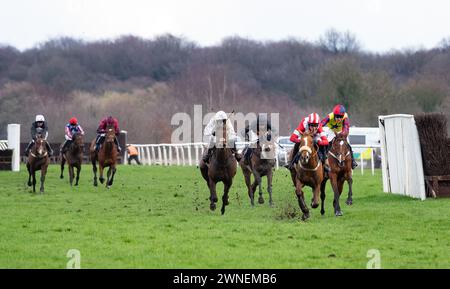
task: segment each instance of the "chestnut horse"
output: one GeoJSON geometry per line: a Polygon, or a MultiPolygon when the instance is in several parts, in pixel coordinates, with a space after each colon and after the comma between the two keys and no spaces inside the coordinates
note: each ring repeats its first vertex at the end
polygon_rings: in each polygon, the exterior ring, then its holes
{"type": "MultiPolygon", "coordinates": [[[[352,186],[353,182],[352,175],[352,163],[351,154],[347,140],[347,137],[339,133],[332,142],[331,147],[328,153],[328,157],[330,166],[330,171],[327,176],[330,180],[334,194],[333,206],[336,216],[342,216],[342,212],[340,207],[339,200],[341,194],[343,190],[343,186],[346,180],[348,182],[349,188],[348,197],[346,202],[348,206],[353,204],[352,195],[352,186]]],[[[325,179],[322,185],[321,192],[325,195],[325,185],[328,179],[325,179]]],[[[322,211],[323,209],[323,202],[322,204],[322,211]]]]}
{"type": "Polygon", "coordinates": [[[84,142],[83,135],[79,133],[75,133],[72,137],[72,142],[69,147],[65,153],[61,155],[61,171],[60,178],[63,179],[64,166],[67,161],[69,172],[69,176],[70,184],[72,187],[74,176],[74,168],[78,169],[77,170],[75,186],[78,186],[79,178],[81,169],[81,165],[83,160],[84,142]]]}
{"type": "Polygon", "coordinates": [[[216,184],[221,181],[224,185],[224,193],[222,197],[222,206],[221,210],[222,216],[225,212],[225,207],[229,204],[228,197],[229,190],[232,185],[233,179],[236,173],[237,167],[237,163],[231,148],[227,147],[227,133],[225,128],[226,126],[226,119],[223,122],[223,128],[220,132],[216,134],[216,137],[221,136],[219,142],[217,142],[210,159],[209,164],[205,164],[203,160],[200,161],[199,166],[201,173],[207,184],[210,191],[210,209],[215,211],[218,199],[216,191],[216,184]]]}
{"type": "MultiPolygon", "coordinates": [[[[272,156],[275,152],[274,140],[269,131],[265,135],[266,141],[262,145],[258,139],[256,146],[252,151],[249,164],[243,157],[240,161],[239,164],[242,170],[247,188],[248,188],[248,193],[252,206],[254,206],[254,194],[258,186],[259,188],[259,194],[258,203],[263,205],[264,201],[261,184],[263,176],[267,176],[267,190],[269,194],[269,202],[270,206],[273,206],[272,193],[272,187],[273,169],[276,163],[276,159],[272,156]],[[251,184],[251,175],[253,175],[255,180],[251,184]]],[[[243,155],[248,148],[246,148],[243,153],[243,155]]]]}
{"type": "MultiPolygon", "coordinates": [[[[313,191],[313,195],[311,207],[316,209],[319,205],[319,198],[321,186],[324,179],[324,169],[318,155],[318,145],[313,143],[313,138],[309,133],[304,133],[299,141],[300,148],[297,156],[293,156],[291,151],[291,158],[299,158],[299,160],[290,171],[291,171],[291,177],[295,188],[295,192],[298,199],[299,206],[303,213],[302,220],[306,220],[310,217],[309,210],[305,202],[304,193],[302,189],[305,185],[311,187],[313,191]]],[[[321,198],[326,197],[321,195],[321,198]]]]}
{"type": "Polygon", "coordinates": [[[27,168],[29,175],[28,182],[28,186],[33,185],[33,192],[35,192],[36,180],[36,171],[41,170],[41,175],[40,182],[41,180],[40,192],[44,194],[44,183],[47,170],[49,163],[49,159],[48,152],[46,146],[46,141],[43,136],[44,135],[37,133],[35,143],[33,147],[30,151],[29,156],[27,162],[27,168]]]}
{"type": "Polygon", "coordinates": [[[109,188],[112,186],[114,178],[116,172],[117,154],[117,147],[115,143],[115,132],[114,128],[108,127],[106,130],[106,134],[105,139],[98,153],[95,150],[95,139],[92,141],[90,151],[90,156],[93,167],[94,179],[94,186],[98,186],[97,179],[97,171],[96,162],[98,161],[99,165],[100,175],[99,179],[102,184],[106,181],[103,176],[104,167],[109,167],[107,174],[106,187],[109,188]]]}

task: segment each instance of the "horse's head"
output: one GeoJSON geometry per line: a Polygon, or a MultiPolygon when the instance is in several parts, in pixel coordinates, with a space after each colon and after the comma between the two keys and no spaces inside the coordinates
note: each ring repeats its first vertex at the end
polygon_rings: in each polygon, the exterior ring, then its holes
{"type": "Polygon", "coordinates": [[[350,151],[347,140],[346,136],[342,135],[343,134],[338,134],[334,139],[329,153],[337,162],[339,167],[341,168],[344,166],[345,162],[350,156],[350,151]]]}
{"type": "Polygon", "coordinates": [[[82,148],[84,145],[84,139],[82,134],[80,133],[76,133],[72,135],[73,144],[77,147],[82,148]]]}
{"type": "Polygon", "coordinates": [[[105,141],[107,143],[114,143],[115,137],[115,130],[112,128],[107,128],[106,132],[106,136],[105,141]]]}
{"type": "Polygon", "coordinates": [[[35,157],[42,158],[40,157],[45,157],[47,154],[47,149],[44,136],[40,133],[39,132],[36,136],[34,153],[35,157]]]}
{"type": "Polygon", "coordinates": [[[314,143],[313,142],[313,137],[308,133],[304,133],[301,138],[300,143],[300,147],[299,151],[300,155],[300,161],[302,165],[307,165],[309,162],[311,158],[316,151],[316,148],[314,143]]]}

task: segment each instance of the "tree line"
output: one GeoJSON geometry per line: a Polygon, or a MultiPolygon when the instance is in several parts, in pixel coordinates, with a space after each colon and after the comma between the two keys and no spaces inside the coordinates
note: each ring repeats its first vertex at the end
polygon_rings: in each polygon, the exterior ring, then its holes
{"type": "Polygon", "coordinates": [[[347,106],[353,126],[377,126],[377,116],[383,114],[431,112],[443,111],[449,117],[450,101],[450,39],[445,39],[433,49],[408,49],[379,53],[364,51],[355,36],[349,32],[329,30],[316,43],[295,39],[263,42],[235,36],[223,39],[218,45],[204,47],[184,38],[167,35],[146,39],[130,35],[115,39],[88,42],[68,37],[53,39],[23,51],[7,45],[0,46],[0,138],[6,138],[6,123],[22,123],[22,140],[29,139],[29,127],[35,114],[43,113],[50,123],[50,140],[62,141],[64,124],[74,114],[92,137],[99,120],[110,113],[118,118],[122,128],[128,131],[130,142],[161,142],[170,141],[172,115],[177,112],[192,112],[194,104],[202,104],[206,112],[222,109],[244,112],[280,112],[281,134],[289,134],[303,117],[314,110],[323,115],[329,112],[337,102],[347,106]]]}

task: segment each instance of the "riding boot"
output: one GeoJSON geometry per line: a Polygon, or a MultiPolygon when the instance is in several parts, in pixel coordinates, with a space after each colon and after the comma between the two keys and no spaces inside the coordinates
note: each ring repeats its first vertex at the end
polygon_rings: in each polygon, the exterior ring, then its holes
{"type": "Polygon", "coordinates": [[[45,142],[46,146],[49,156],[53,156],[54,152],[50,145],[46,140],[45,142]]]}
{"type": "Polygon", "coordinates": [[[329,163],[327,158],[327,154],[326,149],[327,151],[327,146],[320,146],[319,149],[319,157],[322,162],[325,172],[330,172],[330,170],[329,163]]]}
{"type": "Polygon", "coordinates": [[[122,150],[118,142],[117,136],[116,138],[115,136],[114,143],[116,144],[118,153],[121,153],[122,151],[122,150]]]}
{"type": "Polygon", "coordinates": [[[292,153],[290,162],[288,163],[290,164],[285,165],[286,168],[290,170],[294,167],[295,164],[298,160],[297,154],[299,150],[300,144],[301,143],[295,143],[292,153]]]}
{"type": "Polygon", "coordinates": [[[354,158],[352,148],[350,144],[348,144],[348,146],[349,148],[352,161],[352,169],[355,169],[358,165],[354,158]]]}
{"type": "Polygon", "coordinates": [[[104,136],[101,135],[97,135],[96,143],[95,147],[95,151],[98,153],[100,149],[100,147],[104,139],[104,136]]]}
{"type": "Polygon", "coordinates": [[[213,151],[213,148],[208,148],[207,151],[207,153],[203,155],[203,156],[202,160],[206,163],[208,164],[213,151]]]}
{"type": "Polygon", "coordinates": [[[33,144],[34,144],[34,140],[30,141],[25,150],[25,154],[24,152],[25,156],[27,156],[28,158],[29,152],[30,151],[33,144]]]}
{"type": "Polygon", "coordinates": [[[253,152],[251,147],[249,146],[247,146],[246,149],[244,156],[244,162],[246,165],[250,164],[251,157],[253,152]]]}
{"type": "Polygon", "coordinates": [[[62,146],[61,147],[61,154],[64,154],[67,150],[69,140],[65,140],[62,146]]]}
{"type": "Polygon", "coordinates": [[[234,142],[233,147],[231,150],[233,153],[235,157],[238,162],[242,159],[242,155],[238,152],[236,145],[236,142],[235,144],[234,142]]]}

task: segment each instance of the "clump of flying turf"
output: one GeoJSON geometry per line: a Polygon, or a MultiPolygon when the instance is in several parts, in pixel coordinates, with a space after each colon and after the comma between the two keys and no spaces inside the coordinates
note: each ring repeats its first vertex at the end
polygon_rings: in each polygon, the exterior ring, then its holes
{"type": "Polygon", "coordinates": [[[278,220],[287,220],[298,219],[300,216],[298,209],[293,205],[289,202],[285,202],[275,214],[275,218],[278,220]]]}
{"type": "Polygon", "coordinates": [[[424,171],[425,175],[429,176],[450,175],[450,140],[447,136],[447,120],[443,113],[428,113],[426,114],[415,115],[415,119],[418,131],[422,154],[424,171]]]}

